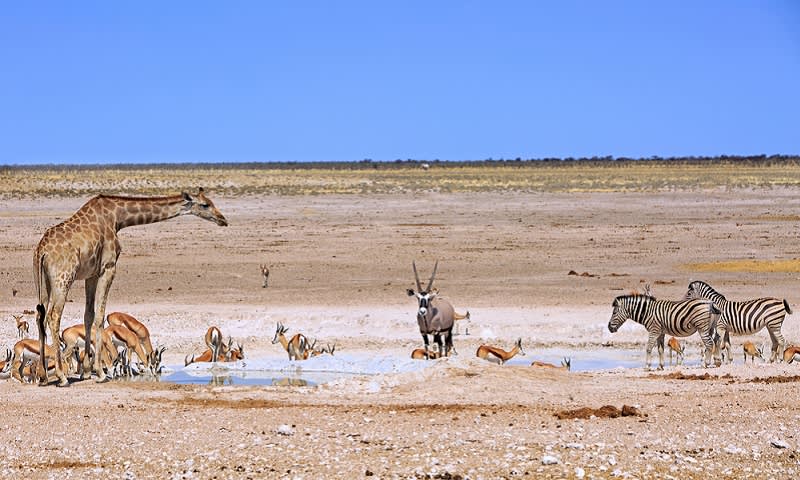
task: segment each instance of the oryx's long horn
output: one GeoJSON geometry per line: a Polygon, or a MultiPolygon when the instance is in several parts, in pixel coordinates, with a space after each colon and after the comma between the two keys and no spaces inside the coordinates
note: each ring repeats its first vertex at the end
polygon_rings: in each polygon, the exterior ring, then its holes
{"type": "Polygon", "coordinates": [[[430,291],[437,271],[438,265],[438,260],[436,260],[436,261],[432,275],[431,275],[429,283],[425,290],[426,292],[430,291]]]}
{"type": "Polygon", "coordinates": [[[412,261],[412,266],[414,273],[416,282],[417,292],[421,291],[421,286],[418,273],[416,268],[415,261],[412,261]]]}

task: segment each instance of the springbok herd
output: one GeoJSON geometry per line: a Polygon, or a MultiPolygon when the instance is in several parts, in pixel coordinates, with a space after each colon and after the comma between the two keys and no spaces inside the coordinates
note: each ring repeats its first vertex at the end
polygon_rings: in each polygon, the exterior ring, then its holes
{"type": "MultiPolygon", "coordinates": [[[[34,251],[34,282],[37,293],[36,320],[39,341],[28,338],[29,326],[21,316],[14,316],[20,339],[0,363],[0,372],[21,381],[46,384],[55,379],[60,386],[68,385],[67,374],[77,374],[84,380],[95,374],[98,383],[119,375],[158,375],[162,369],[161,360],[165,347],[152,348],[149,332],[143,323],[128,314],[117,312],[106,315],[106,303],[121,252],[118,231],[122,228],[165,221],[181,215],[192,215],[222,227],[228,226],[228,221],[200,187],[197,192],[157,197],[138,197],[99,195],[91,199],[66,220],[47,229],[34,251]],[[61,330],[61,317],[69,290],[76,279],[85,281],[86,303],[83,323],[61,330]],[[48,329],[51,343],[46,345],[48,329]]],[[[609,331],[616,332],[625,321],[630,319],[644,326],[648,333],[646,364],[649,369],[652,349],[658,346],[659,368],[663,368],[664,338],[669,334],[670,363],[674,352],[679,363],[683,361],[684,350],[677,338],[698,334],[702,342],[704,364],[732,362],[730,336],[752,335],[766,328],[772,341],[770,361],[781,360],[792,363],[800,348],[786,345],[781,328],[785,315],[792,313],[787,300],[763,298],[739,302],[729,301],[705,282],[692,282],[684,299],[672,301],[657,299],[648,293],[618,296],[613,302],[609,331]]],[[[470,314],[461,315],[432,288],[438,266],[438,260],[426,288],[422,288],[415,262],[411,262],[417,287],[406,292],[418,300],[417,321],[425,345],[410,355],[416,359],[435,359],[453,354],[453,328],[456,321],[470,314]],[[434,351],[430,347],[430,337],[437,347],[434,351]]],[[[243,345],[225,341],[219,328],[210,326],[204,338],[208,350],[198,355],[185,356],[185,363],[237,361],[244,358],[243,345]]],[[[279,322],[272,342],[281,344],[291,360],[304,360],[314,356],[334,353],[335,346],[320,348],[300,333],[286,339],[286,328],[279,322]]],[[[476,357],[502,364],[517,355],[525,355],[520,338],[509,351],[490,345],[480,345],[476,357]]],[[[744,358],[762,358],[762,350],[747,342],[743,347],[744,358]]],[[[560,366],[534,361],[532,366],[570,369],[572,360],[565,357],[560,366]]],[[[268,287],[269,267],[261,264],[264,288],[268,287]]]]}

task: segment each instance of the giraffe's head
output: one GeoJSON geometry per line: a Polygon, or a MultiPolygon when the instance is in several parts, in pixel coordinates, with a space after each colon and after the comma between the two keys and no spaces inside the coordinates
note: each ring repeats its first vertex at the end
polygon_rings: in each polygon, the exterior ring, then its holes
{"type": "Polygon", "coordinates": [[[197,195],[193,195],[185,192],[181,193],[185,202],[183,207],[185,211],[198,217],[215,223],[220,226],[228,226],[228,221],[224,216],[215,206],[212,201],[205,196],[203,188],[199,187],[197,195]]]}

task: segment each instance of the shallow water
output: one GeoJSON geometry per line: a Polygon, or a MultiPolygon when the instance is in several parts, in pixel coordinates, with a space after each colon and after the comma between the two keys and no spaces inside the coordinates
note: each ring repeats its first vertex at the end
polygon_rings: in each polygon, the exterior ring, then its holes
{"type": "Polygon", "coordinates": [[[193,371],[179,370],[167,375],[162,375],[159,381],[180,384],[196,384],[217,386],[228,385],[300,386],[313,386],[355,375],[351,373],[333,372],[307,372],[301,375],[288,375],[279,371],[230,371],[223,373],[216,373],[209,371],[193,371]]]}

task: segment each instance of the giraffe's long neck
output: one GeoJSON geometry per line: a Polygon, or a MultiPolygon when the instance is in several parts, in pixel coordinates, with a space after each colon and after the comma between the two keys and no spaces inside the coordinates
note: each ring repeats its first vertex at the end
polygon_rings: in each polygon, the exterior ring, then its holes
{"type": "Polygon", "coordinates": [[[183,207],[186,202],[180,194],[175,196],[146,198],[128,197],[106,197],[112,202],[115,219],[115,227],[117,231],[125,227],[161,222],[176,217],[186,212],[183,207]]]}

